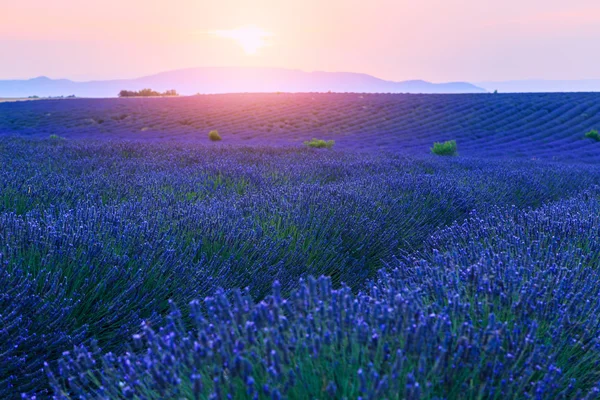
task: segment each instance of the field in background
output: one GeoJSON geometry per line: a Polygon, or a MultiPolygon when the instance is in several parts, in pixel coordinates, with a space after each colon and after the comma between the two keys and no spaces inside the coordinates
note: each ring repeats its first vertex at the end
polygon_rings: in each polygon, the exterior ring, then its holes
{"type": "Polygon", "coordinates": [[[32,102],[6,103],[0,105],[0,134],[44,138],[54,134],[70,139],[112,139],[178,141],[208,143],[208,132],[217,129],[224,140],[219,145],[270,146],[301,146],[303,142],[315,138],[335,141],[335,149],[416,154],[426,154],[434,142],[456,140],[459,154],[469,156],[534,158],[551,160],[595,162],[600,160],[599,145],[583,138],[587,131],[600,127],[600,93],[416,95],[387,94],[248,94],[208,95],[162,99],[78,99],[71,101],[48,100],[32,102]]]}
{"type": "Polygon", "coordinates": [[[0,98],[0,103],[14,102],[29,101],[34,100],[38,100],[40,99],[24,98],[0,98]]]}

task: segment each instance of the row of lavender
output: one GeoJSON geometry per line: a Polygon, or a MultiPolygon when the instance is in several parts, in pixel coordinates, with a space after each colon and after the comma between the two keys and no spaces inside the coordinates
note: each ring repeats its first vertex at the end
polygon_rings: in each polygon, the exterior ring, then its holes
{"type": "Polygon", "coordinates": [[[432,232],[455,221],[462,221],[475,209],[483,216],[494,211],[493,206],[525,208],[571,196],[600,182],[599,168],[530,162],[372,156],[338,152],[263,148],[209,149],[201,146],[130,143],[2,140],[0,144],[0,286],[3,290],[0,299],[0,398],[11,398],[20,393],[47,393],[49,383],[41,368],[46,361],[54,371],[63,352],[96,341],[103,351],[124,352],[127,340],[138,332],[143,322],[152,326],[162,326],[171,300],[180,305],[215,294],[219,286],[228,291],[239,288],[256,301],[268,294],[274,280],[278,280],[285,298],[296,288],[301,277],[326,275],[337,288],[341,281],[357,291],[383,267],[399,257],[425,250],[432,232]]]}
{"type": "Polygon", "coordinates": [[[583,138],[587,131],[600,128],[600,93],[584,93],[435,95],[368,94],[241,94],[198,96],[167,99],[96,99],[54,100],[0,104],[0,134],[29,136],[46,138],[53,134],[70,138],[123,138],[137,140],[173,140],[208,143],[207,133],[215,128],[223,136],[223,144],[302,146],[303,141],[316,137],[337,142],[335,148],[400,152],[427,153],[433,142],[456,139],[462,155],[540,158],[594,162],[600,160],[600,144],[583,138]]]}
{"type": "Polygon", "coordinates": [[[159,329],[146,325],[130,341],[129,351],[117,355],[100,351],[94,343],[63,354],[57,369],[46,368],[57,398],[148,399],[183,398],[196,399],[257,398],[470,399],[597,399],[600,395],[600,272],[598,265],[600,254],[600,191],[599,187],[574,198],[529,211],[495,209],[487,218],[472,214],[469,219],[434,236],[430,242],[440,250],[427,249],[420,257],[394,262],[356,296],[347,286],[334,290],[330,278],[307,278],[289,297],[281,297],[281,285],[275,281],[271,295],[256,303],[237,290],[230,297],[223,292],[189,304],[191,327],[187,327],[180,311],[174,305],[165,326],[159,329]]]}

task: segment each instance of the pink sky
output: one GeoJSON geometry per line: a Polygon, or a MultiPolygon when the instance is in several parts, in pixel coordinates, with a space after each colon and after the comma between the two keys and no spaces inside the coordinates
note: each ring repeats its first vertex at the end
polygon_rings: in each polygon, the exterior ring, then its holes
{"type": "Polygon", "coordinates": [[[136,77],[173,69],[201,66],[265,66],[311,70],[363,72],[391,80],[422,79],[433,81],[470,81],[524,79],[532,78],[555,79],[600,78],[600,2],[596,0],[250,0],[106,0],[94,2],[83,0],[0,0],[0,79],[27,78],[42,75],[80,80],[136,77]],[[213,33],[252,25],[272,34],[266,40],[270,46],[260,48],[253,54],[247,54],[236,41],[213,33]]]}

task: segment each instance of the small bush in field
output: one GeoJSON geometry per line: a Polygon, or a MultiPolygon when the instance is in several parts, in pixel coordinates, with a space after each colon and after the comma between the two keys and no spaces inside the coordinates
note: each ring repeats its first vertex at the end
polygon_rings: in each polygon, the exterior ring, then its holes
{"type": "Polygon", "coordinates": [[[65,140],[65,138],[55,134],[53,134],[49,136],[49,139],[53,141],[61,141],[65,140]]]}
{"type": "Polygon", "coordinates": [[[308,147],[317,148],[326,148],[331,149],[335,143],[332,139],[327,141],[320,139],[313,138],[311,141],[305,141],[303,144],[308,147]]]}
{"type": "Polygon", "coordinates": [[[442,143],[440,142],[435,142],[431,150],[434,154],[438,155],[447,156],[452,156],[457,155],[457,145],[455,140],[451,140],[442,143]]]}
{"type": "Polygon", "coordinates": [[[594,130],[596,129],[590,131],[585,134],[585,137],[588,138],[592,139],[596,141],[600,141],[600,135],[598,131],[598,130],[594,130]]]}
{"type": "Polygon", "coordinates": [[[212,141],[218,141],[222,140],[222,138],[218,132],[217,130],[211,130],[209,133],[209,139],[212,141]]]}

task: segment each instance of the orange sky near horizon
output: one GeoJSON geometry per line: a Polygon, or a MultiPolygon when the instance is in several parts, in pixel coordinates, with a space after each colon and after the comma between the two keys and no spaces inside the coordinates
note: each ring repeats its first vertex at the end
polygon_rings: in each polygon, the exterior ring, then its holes
{"type": "Polygon", "coordinates": [[[129,0],[106,0],[94,3],[74,0],[22,0],[18,2],[0,0],[0,79],[27,78],[41,75],[79,80],[129,78],[175,69],[202,66],[263,66],[315,70],[361,72],[392,80],[423,79],[437,82],[524,79],[532,78],[559,79],[598,78],[600,30],[595,26],[600,19],[600,4],[595,0],[501,0],[373,0],[369,2],[354,0],[227,0],[211,1],[185,0],[155,1],[129,0]],[[239,28],[253,27],[266,33],[261,39],[239,39],[239,28]]]}

